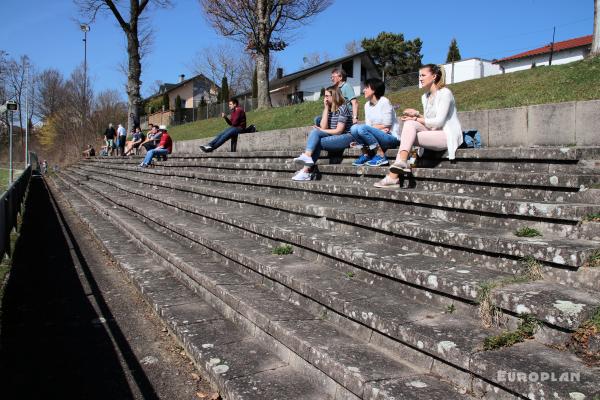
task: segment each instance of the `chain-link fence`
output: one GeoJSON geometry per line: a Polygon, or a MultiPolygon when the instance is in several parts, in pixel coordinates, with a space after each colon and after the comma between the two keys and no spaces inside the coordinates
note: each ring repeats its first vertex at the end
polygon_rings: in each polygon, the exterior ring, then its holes
{"type": "Polygon", "coordinates": [[[418,87],[418,72],[413,72],[409,73],[396,76],[386,76],[385,79],[386,91],[388,92],[397,91],[408,88],[413,88],[418,87]]]}
{"type": "MultiPolygon", "coordinates": [[[[175,112],[171,114],[169,126],[174,126],[205,119],[220,117],[222,113],[229,114],[228,102],[222,102],[224,103],[206,104],[207,105],[195,104],[195,108],[190,108],[182,109],[178,116],[175,112]]],[[[247,113],[257,108],[258,102],[256,98],[246,98],[244,99],[238,98],[239,104],[247,113]]]]}

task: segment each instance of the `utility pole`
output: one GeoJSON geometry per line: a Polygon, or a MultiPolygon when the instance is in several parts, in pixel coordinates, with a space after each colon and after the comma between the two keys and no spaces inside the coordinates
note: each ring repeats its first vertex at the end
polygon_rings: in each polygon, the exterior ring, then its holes
{"type": "Polygon", "coordinates": [[[553,54],[554,50],[555,36],[556,27],[554,27],[553,30],[553,36],[552,41],[550,47],[549,65],[550,67],[552,64],[553,54]]]}
{"type": "Polygon", "coordinates": [[[28,151],[29,123],[29,93],[28,95],[30,81],[29,80],[29,66],[27,62],[24,66],[25,71],[25,107],[26,127],[25,131],[24,162],[25,164],[24,169],[26,169],[29,161],[28,151]]]}
{"type": "Polygon", "coordinates": [[[87,116],[87,33],[90,29],[89,25],[85,24],[81,24],[80,29],[84,32],[84,36],[83,40],[84,44],[84,76],[83,95],[84,99],[82,121],[82,127],[85,123],[85,120],[87,116]]]}

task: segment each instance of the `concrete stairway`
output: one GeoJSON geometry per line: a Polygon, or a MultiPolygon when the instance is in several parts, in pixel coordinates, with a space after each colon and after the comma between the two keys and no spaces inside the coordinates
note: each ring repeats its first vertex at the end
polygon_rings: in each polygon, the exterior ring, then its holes
{"type": "Polygon", "coordinates": [[[425,155],[402,190],[373,189],[372,184],[386,172],[384,168],[352,168],[348,154],[341,164],[320,163],[320,181],[292,182],[294,151],[221,152],[202,155],[176,155],[148,170],[137,167],[140,159],[97,159],[85,161],[52,178],[51,187],[71,204],[159,313],[196,362],[228,398],[284,399],[517,398],[593,398],[600,395],[600,370],[569,347],[572,334],[600,308],[600,268],[589,267],[590,260],[600,256],[600,223],[582,220],[600,211],[600,148],[460,149],[454,162],[425,155]],[[507,330],[514,330],[525,321],[535,321],[535,337],[508,347],[484,350],[484,342],[507,330]],[[516,237],[516,229],[537,228],[542,237],[516,237]],[[293,254],[275,255],[272,250],[282,244],[292,245],[293,254]]]}

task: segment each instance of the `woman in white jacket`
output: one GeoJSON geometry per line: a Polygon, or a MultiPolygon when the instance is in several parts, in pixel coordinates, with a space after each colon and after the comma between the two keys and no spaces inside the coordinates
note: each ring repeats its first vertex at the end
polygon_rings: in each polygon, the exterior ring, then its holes
{"type": "Polygon", "coordinates": [[[375,184],[376,187],[385,188],[399,188],[399,174],[411,171],[407,159],[412,146],[417,145],[424,148],[434,150],[447,150],[449,159],[454,159],[456,150],[462,143],[462,129],[458,119],[455,101],[452,92],[445,86],[443,70],[437,64],[427,64],[419,70],[419,81],[425,92],[422,97],[424,113],[422,116],[416,109],[405,109],[401,118],[404,123],[401,135],[398,155],[387,176],[375,184]]]}

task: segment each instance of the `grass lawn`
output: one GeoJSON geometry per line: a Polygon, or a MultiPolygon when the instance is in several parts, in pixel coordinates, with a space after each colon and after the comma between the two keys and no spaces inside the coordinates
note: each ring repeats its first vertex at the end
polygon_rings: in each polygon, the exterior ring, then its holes
{"type": "MultiPolygon", "coordinates": [[[[0,168],[0,194],[4,193],[7,189],[8,188],[8,184],[9,170],[5,168],[0,168]]],[[[22,170],[14,169],[13,174],[13,179],[16,180],[20,174],[21,174],[22,170]]]]}
{"type": "MultiPolygon", "coordinates": [[[[583,100],[600,99],[600,56],[596,58],[563,65],[548,67],[538,67],[533,69],[454,84],[449,86],[454,93],[459,111],[465,111],[514,107],[538,104],[583,100]]],[[[322,102],[305,102],[298,105],[255,111],[247,113],[248,123],[256,125],[258,130],[262,131],[311,125],[313,118],[321,113],[322,102]]],[[[213,136],[228,127],[222,118],[213,118],[168,128],[174,140],[187,140],[213,136]]],[[[401,109],[409,107],[421,109],[420,97],[422,93],[419,89],[409,89],[386,94],[393,104],[399,104],[401,109]]],[[[360,97],[360,116],[363,116],[364,98],[360,97]]]]}

